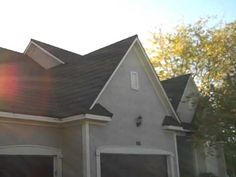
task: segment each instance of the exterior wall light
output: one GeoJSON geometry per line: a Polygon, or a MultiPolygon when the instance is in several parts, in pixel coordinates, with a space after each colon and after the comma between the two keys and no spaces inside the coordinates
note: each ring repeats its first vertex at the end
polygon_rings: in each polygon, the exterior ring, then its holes
{"type": "Polygon", "coordinates": [[[140,116],[138,117],[137,117],[135,121],[136,121],[136,126],[139,127],[142,125],[142,119],[144,119],[140,116]]]}

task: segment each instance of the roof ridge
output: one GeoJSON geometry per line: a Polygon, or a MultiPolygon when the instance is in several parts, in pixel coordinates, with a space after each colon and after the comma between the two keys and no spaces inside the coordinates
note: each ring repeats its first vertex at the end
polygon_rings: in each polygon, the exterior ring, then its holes
{"type": "Polygon", "coordinates": [[[48,45],[47,46],[55,48],[61,50],[66,51],[64,52],[69,52],[69,53],[81,56],[83,56],[79,54],[65,49],[63,48],[58,47],[44,42],[34,39],[31,38],[31,41],[37,43],[38,45],[46,50],[48,49],[44,48],[43,44],[44,45],[48,45]]]}
{"type": "Polygon", "coordinates": [[[119,43],[121,43],[125,41],[133,39],[134,40],[139,37],[138,36],[136,33],[135,35],[128,37],[119,41],[113,43],[100,48],[88,53],[82,56],[87,56],[88,55],[96,52],[104,49],[108,47],[110,47],[119,43]]]}

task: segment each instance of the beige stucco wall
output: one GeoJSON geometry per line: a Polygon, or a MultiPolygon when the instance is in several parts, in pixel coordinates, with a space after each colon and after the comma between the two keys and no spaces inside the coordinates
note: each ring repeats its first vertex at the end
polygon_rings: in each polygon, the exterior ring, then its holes
{"type": "Polygon", "coordinates": [[[61,129],[55,126],[50,126],[35,124],[29,124],[18,122],[20,123],[8,123],[0,122],[0,146],[11,145],[39,145],[52,147],[59,148],[61,147],[61,129]]]}
{"type": "Polygon", "coordinates": [[[68,125],[61,125],[49,123],[43,123],[32,121],[26,121],[16,120],[12,121],[5,118],[0,118],[0,146],[15,145],[36,145],[52,147],[56,148],[61,150],[63,156],[62,163],[62,172],[64,177],[82,177],[82,131],[80,123],[72,123],[68,125]]]}

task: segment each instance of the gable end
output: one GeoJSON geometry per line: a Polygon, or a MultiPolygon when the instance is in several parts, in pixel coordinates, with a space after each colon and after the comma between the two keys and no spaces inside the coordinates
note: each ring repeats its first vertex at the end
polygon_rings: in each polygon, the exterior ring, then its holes
{"type": "Polygon", "coordinates": [[[30,41],[30,42],[26,49],[24,53],[25,54],[31,58],[37,63],[45,69],[49,69],[62,64],[66,64],[64,62],[59,59],[43,48],[37,44],[33,41],[30,41]]]}

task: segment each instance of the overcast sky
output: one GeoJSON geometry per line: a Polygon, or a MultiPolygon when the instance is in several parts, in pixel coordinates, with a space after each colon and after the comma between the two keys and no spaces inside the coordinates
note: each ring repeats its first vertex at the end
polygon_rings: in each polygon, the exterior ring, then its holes
{"type": "Polygon", "coordinates": [[[236,20],[236,14],[235,10],[236,4],[236,0],[86,0],[82,1],[78,0],[7,0],[0,0],[0,17],[1,21],[0,32],[0,46],[6,48],[18,51],[23,52],[31,38],[39,40],[80,54],[84,54],[114,42],[133,35],[138,34],[141,41],[145,41],[147,37],[148,32],[161,28],[168,30],[179,22],[182,21],[189,23],[196,21],[200,17],[213,16],[217,15],[219,19],[224,19],[227,23],[236,20]]]}

